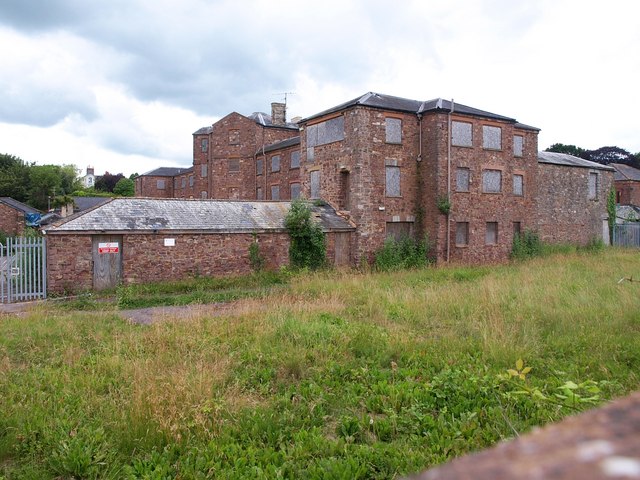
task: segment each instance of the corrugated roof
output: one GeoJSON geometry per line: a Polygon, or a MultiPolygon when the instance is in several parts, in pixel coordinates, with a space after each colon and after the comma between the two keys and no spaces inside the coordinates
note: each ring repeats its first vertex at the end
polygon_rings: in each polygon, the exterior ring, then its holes
{"type": "Polygon", "coordinates": [[[25,213],[40,213],[40,211],[28,205],[14,199],[10,197],[0,197],[0,202],[1,202],[17,210],[21,211],[25,213]]]}
{"type": "MultiPolygon", "coordinates": [[[[302,123],[329,114],[341,111],[350,107],[359,105],[383,109],[417,114],[422,113],[441,110],[447,112],[451,110],[451,101],[440,98],[424,101],[415,100],[372,92],[369,92],[361,96],[306,118],[299,123],[302,123]]],[[[478,116],[495,119],[516,123],[515,119],[490,112],[478,109],[454,102],[454,112],[467,115],[478,116]]],[[[521,128],[539,130],[539,129],[521,124],[517,124],[521,128]]]]}
{"type": "MultiPolygon", "coordinates": [[[[92,210],[74,216],[46,229],[48,234],[78,232],[125,232],[182,231],[233,232],[240,233],[269,230],[284,231],[284,220],[292,202],[231,201],[134,198],[117,198],[92,210]]],[[[313,214],[325,231],[351,231],[355,228],[329,206],[312,206],[313,214]]]]}
{"type": "Polygon", "coordinates": [[[274,143],[258,150],[256,154],[266,153],[280,149],[286,148],[300,144],[300,136],[295,136],[295,137],[274,143]]]}
{"type": "Polygon", "coordinates": [[[139,176],[157,176],[170,177],[183,174],[188,173],[193,171],[193,167],[186,168],[166,167],[161,167],[142,174],[139,176]]]}
{"type": "Polygon", "coordinates": [[[614,180],[627,180],[640,181],[640,170],[625,164],[612,163],[608,164],[615,169],[614,180]]]}
{"type": "Polygon", "coordinates": [[[567,154],[554,152],[538,151],[538,162],[543,163],[552,164],[565,166],[585,168],[614,171],[612,167],[587,160],[567,154]]]}

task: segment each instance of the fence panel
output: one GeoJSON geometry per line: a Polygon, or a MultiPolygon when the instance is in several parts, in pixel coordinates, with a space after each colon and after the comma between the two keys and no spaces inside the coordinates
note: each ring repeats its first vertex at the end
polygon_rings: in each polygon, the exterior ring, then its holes
{"type": "Polygon", "coordinates": [[[622,224],[615,224],[614,229],[613,242],[616,246],[640,248],[640,223],[624,223],[622,224]]]}
{"type": "Polygon", "coordinates": [[[8,238],[5,245],[0,244],[0,303],[8,303],[46,298],[46,239],[41,237],[17,237],[15,238],[8,238]]]}

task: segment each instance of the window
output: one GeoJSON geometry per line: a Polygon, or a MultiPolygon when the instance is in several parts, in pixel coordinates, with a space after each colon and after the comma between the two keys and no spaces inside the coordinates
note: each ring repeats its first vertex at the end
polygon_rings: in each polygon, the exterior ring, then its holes
{"type": "Polygon", "coordinates": [[[194,179],[193,175],[190,175],[189,178],[189,186],[192,187],[193,187],[194,183],[194,179]]]}
{"type": "Polygon", "coordinates": [[[290,168],[299,168],[300,166],[300,152],[301,151],[297,150],[291,152],[290,163],[290,168]]]}
{"type": "Polygon", "coordinates": [[[263,173],[263,159],[257,159],[256,164],[256,174],[258,175],[262,175],[263,173]]]}
{"type": "Polygon", "coordinates": [[[240,131],[235,129],[231,130],[229,130],[229,144],[232,145],[236,145],[240,144],[240,131]]]}
{"type": "Polygon", "coordinates": [[[344,140],[344,118],[342,115],[313,125],[308,126],[306,131],[307,141],[307,146],[312,147],[344,140]]]}
{"type": "Polygon", "coordinates": [[[597,199],[598,189],[598,174],[594,172],[590,172],[589,174],[588,193],[588,198],[592,200],[596,200],[597,199]]]}
{"type": "Polygon", "coordinates": [[[522,157],[523,155],[523,140],[524,140],[522,136],[517,135],[513,137],[513,152],[514,156],[518,157],[522,157]]]}
{"type": "Polygon", "coordinates": [[[207,178],[207,164],[202,164],[201,167],[201,177],[205,178],[206,176],[207,178]]]}
{"type": "Polygon", "coordinates": [[[483,174],[483,192],[488,193],[501,193],[501,185],[502,177],[501,179],[502,172],[499,170],[484,170],[482,174],[483,174]]]}
{"type": "Polygon", "coordinates": [[[452,145],[457,146],[472,147],[472,123],[453,121],[452,124],[452,145]]]}
{"type": "Polygon", "coordinates": [[[393,239],[398,241],[404,238],[411,237],[413,230],[413,222],[386,222],[386,239],[393,239]]]}
{"type": "Polygon", "coordinates": [[[292,200],[300,198],[301,192],[301,187],[300,183],[294,183],[290,184],[290,197],[292,200]]]}
{"type": "Polygon", "coordinates": [[[498,222],[487,222],[486,225],[485,240],[485,244],[489,245],[493,245],[497,244],[498,240],[498,222]]]}
{"type": "Polygon", "coordinates": [[[203,152],[207,152],[208,148],[208,139],[204,138],[205,139],[201,139],[201,151],[203,152]]]}
{"type": "Polygon", "coordinates": [[[320,170],[310,171],[310,199],[320,199],[320,170]]]}
{"type": "Polygon", "coordinates": [[[174,189],[178,189],[179,180],[178,178],[174,178],[174,189]]]}
{"type": "Polygon", "coordinates": [[[467,168],[457,168],[456,173],[456,191],[461,192],[468,192],[470,183],[470,170],[467,168]]]}
{"type": "Polygon", "coordinates": [[[258,187],[256,192],[256,196],[257,200],[264,200],[263,190],[262,187],[258,187]]]}
{"type": "Polygon", "coordinates": [[[521,222],[517,221],[515,222],[513,222],[513,233],[514,237],[519,236],[521,233],[521,222]]]}
{"type": "Polygon", "coordinates": [[[280,170],[280,156],[278,155],[271,157],[271,172],[279,172],[280,170]]]}
{"type": "Polygon", "coordinates": [[[386,197],[401,197],[400,184],[400,167],[394,166],[386,166],[386,197]]]}
{"type": "Polygon", "coordinates": [[[181,182],[181,186],[182,188],[186,188],[186,177],[182,177],[181,182]]]}
{"type": "Polygon", "coordinates": [[[157,189],[161,190],[164,189],[165,189],[165,180],[163,179],[158,179],[157,182],[157,189]]]}
{"type": "Polygon", "coordinates": [[[513,176],[513,194],[519,196],[523,196],[523,175],[515,174],[513,176]]]}
{"type": "Polygon", "coordinates": [[[207,197],[207,192],[205,191],[201,191],[201,199],[206,199],[207,197]]]}
{"type": "Polygon", "coordinates": [[[385,119],[386,143],[400,144],[402,140],[402,120],[397,118],[387,117],[385,119]]]}
{"type": "Polygon", "coordinates": [[[315,156],[314,147],[308,147],[307,150],[307,161],[311,163],[313,163],[315,159],[315,156]]]}
{"type": "Polygon", "coordinates": [[[492,126],[484,125],[483,128],[483,148],[497,150],[501,150],[501,128],[492,126]]]}
{"type": "Polygon", "coordinates": [[[274,186],[271,186],[271,199],[274,200],[280,200],[280,187],[276,185],[272,185],[274,186]]]}
{"type": "Polygon", "coordinates": [[[228,172],[231,173],[236,173],[240,171],[240,163],[239,159],[229,159],[228,162],[228,172]]]}
{"type": "Polygon", "coordinates": [[[468,245],[469,235],[469,222],[456,222],[456,236],[455,241],[456,245],[468,245]]]}

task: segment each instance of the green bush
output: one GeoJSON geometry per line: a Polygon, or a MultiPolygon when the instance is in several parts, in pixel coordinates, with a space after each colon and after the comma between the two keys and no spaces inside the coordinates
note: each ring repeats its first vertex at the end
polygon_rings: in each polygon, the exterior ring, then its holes
{"type": "Polygon", "coordinates": [[[259,272],[264,268],[265,264],[265,260],[264,256],[260,252],[259,245],[257,239],[257,234],[253,234],[253,240],[249,247],[249,258],[251,267],[254,272],[259,272]]]}
{"type": "Polygon", "coordinates": [[[537,232],[526,230],[522,233],[514,235],[511,256],[514,259],[523,259],[530,258],[542,255],[543,251],[543,245],[537,232]]]}
{"type": "Polygon", "coordinates": [[[325,266],[326,262],[326,252],[325,237],[320,225],[316,223],[312,220],[311,209],[307,203],[301,200],[294,200],[285,219],[285,226],[291,238],[289,253],[291,264],[294,268],[308,268],[314,270],[325,266]]]}
{"type": "Polygon", "coordinates": [[[379,271],[386,271],[402,269],[423,267],[427,265],[429,261],[427,256],[429,249],[429,242],[426,236],[423,241],[419,241],[407,236],[404,236],[399,239],[389,238],[385,241],[384,245],[375,255],[375,269],[379,271]]]}

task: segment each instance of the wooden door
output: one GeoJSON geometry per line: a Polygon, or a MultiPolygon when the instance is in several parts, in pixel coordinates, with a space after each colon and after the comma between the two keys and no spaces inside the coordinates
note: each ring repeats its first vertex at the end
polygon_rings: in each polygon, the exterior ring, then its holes
{"type": "Polygon", "coordinates": [[[95,235],[92,240],[93,266],[93,286],[95,290],[102,290],[116,287],[121,280],[122,270],[122,235],[95,235]]]}
{"type": "Polygon", "coordinates": [[[350,266],[350,242],[351,232],[344,232],[342,233],[334,233],[335,239],[335,257],[334,262],[335,266],[350,266]]]}

